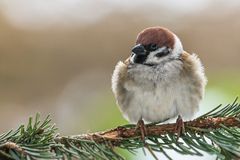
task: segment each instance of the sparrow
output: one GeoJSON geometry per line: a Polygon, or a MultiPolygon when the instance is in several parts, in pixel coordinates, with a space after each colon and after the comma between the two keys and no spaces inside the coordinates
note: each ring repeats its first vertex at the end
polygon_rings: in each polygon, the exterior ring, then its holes
{"type": "Polygon", "coordinates": [[[112,89],[118,105],[125,118],[132,123],[138,123],[140,119],[146,122],[161,122],[180,116],[177,118],[191,118],[199,108],[199,104],[203,97],[205,88],[207,81],[202,63],[196,54],[191,54],[184,51],[182,44],[178,36],[166,28],[157,26],[155,27],[146,28],[137,35],[135,46],[132,48],[130,57],[125,60],[124,62],[120,61],[116,65],[112,75],[112,89]]]}

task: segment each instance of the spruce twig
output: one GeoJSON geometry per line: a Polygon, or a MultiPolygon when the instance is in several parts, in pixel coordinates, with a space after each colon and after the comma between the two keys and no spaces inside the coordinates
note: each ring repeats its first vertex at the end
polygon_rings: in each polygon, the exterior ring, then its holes
{"type": "Polygon", "coordinates": [[[116,152],[115,148],[121,148],[127,150],[131,153],[135,152],[136,149],[145,147],[146,145],[148,150],[161,153],[166,156],[166,158],[171,159],[171,157],[166,150],[173,150],[181,154],[190,155],[202,156],[202,152],[206,152],[210,154],[216,154],[218,159],[236,159],[240,157],[240,105],[238,104],[236,99],[233,103],[224,107],[218,106],[211,111],[191,121],[184,122],[185,128],[185,133],[180,136],[178,140],[175,132],[175,123],[167,124],[160,124],[154,123],[146,125],[147,134],[145,138],[145,143],[141,138],[141,132],[135,130],[135,125],[129,124],[105,131],[89,134],[85,134],[73,136],[60,136],[56,134],[57,128],[49,122],[52,120],[48,117],[40,123],[39,114],[36,115],[34,121],[30,117],[27,126],[21,125],[17,130],[4,133],[0,135],[0,159],[75,159],[113,159],[122,160],[124,158],[116,152]]]}

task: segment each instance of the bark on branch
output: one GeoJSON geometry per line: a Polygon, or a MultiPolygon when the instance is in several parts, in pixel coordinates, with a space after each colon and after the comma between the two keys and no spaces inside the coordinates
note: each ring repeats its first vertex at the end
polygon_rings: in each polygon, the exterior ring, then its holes
{"type": "MultiPolygon", "coordinates": [[[[94,140],[94,141],[99,143],[109,141],[107,142],[111,142],[112,145],[117,146],[120,144],[121,140],[123,140],[127,138],[133,138],[140,137],[141,135],[140,131],[137,130],[133,127],[130,128],[126,127],[117,127],[117,128],[106,131],[88,134],[72,136],[70,137],[74,139],[79,139],[94,140]]],[[[205,118],[203,119],[199,118],[195,120],[191,121],[188,121],[184,122],[185,128],[186,131],[190,130],[194,130],[196,132],[205,132],[206,130],[211,131],[211,130],[221,128],[221,124],[222,125],[229,127],[236,127],[240,128],[240,123],[237,117],[219,117],[217,118],[205,118]]],[[[171,124],[151,125],[146,125],[146,128],[147,136],[151,137],[152,136],[156,136],[168,134],[175,134],[176,132],[176,123],[169,123],[171,124]]],[[[58,137],[54,140],[59,141],[60,141],[64,140],[64,137],[58,137]]]]}

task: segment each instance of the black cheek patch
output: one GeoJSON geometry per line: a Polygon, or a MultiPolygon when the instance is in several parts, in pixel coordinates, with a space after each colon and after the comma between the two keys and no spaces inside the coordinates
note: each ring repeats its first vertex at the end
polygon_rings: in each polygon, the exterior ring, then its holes
{"type": "Polygon", "coordinates": [[[167,55],[170,53],[168,49],[166,49],[156,54],[154,55],[159,58],[167,55]]]}

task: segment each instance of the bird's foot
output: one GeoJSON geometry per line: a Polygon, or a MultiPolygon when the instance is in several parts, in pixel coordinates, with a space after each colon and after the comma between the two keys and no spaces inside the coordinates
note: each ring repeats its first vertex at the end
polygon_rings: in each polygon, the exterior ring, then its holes
{"type": "MultiPolygon", "coordinates": [[[[143,119],[142,121],[142,117],[138,122],[135,129],[135,132],[139,132],[137,131],[140,130],[141,138],[142,141],[144,145],[144,147],[146,147],[150,153],[154,158],[156,160],[158,160],[157,156],[155,155],[151,147],[146,143],[145,142],[145,136],[147,135],[147,131],[146,124],[145,126],[143,119]]],[[[144,152],[145,154],[145,151],[144,152]]]]}
{"type": "Polygon", "coordinates": [[[135,130],[136,133],[139,129],[140,130],[141,138],[141,139],[145,144],[145,137],[147,134],[147,130],[143,120],[141,118],[137,123],[135,130]]]}
{"type": "Polygon", "coordinates": [[[177,134],[177,141],[181,135],[185,133],[185,128],[183,120],[181,116],[179,115],[176,121],[175,131],[177,134]]]}

